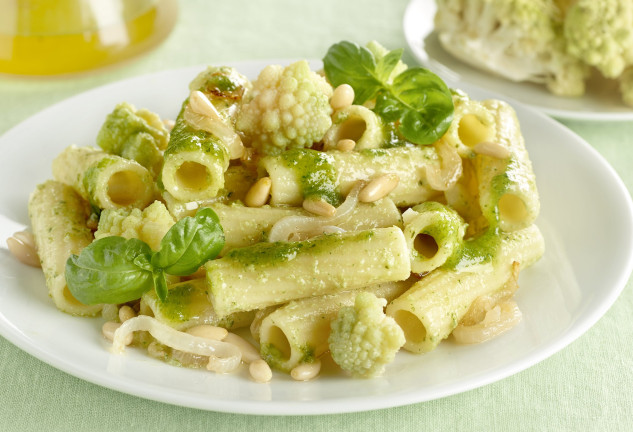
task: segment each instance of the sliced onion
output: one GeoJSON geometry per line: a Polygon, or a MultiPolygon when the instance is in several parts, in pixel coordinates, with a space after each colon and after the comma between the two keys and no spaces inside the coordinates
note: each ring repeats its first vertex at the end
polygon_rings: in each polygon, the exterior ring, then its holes
{"type": "Polygon", "coordinates": [[[214,371],[224,373],[234,370],[241,364],[241,352],[239,348],[232,344],[191,335],[174,329],[149,316],[137,316],[126,321],[115,331],[112,348],[115,353],[122,353],[126,345],[125,341],[136,331],[147,331],[162,344],[176,350],[199,355],[209,356],[215,365],[214,371]]]}
{"type": "Polygon", "coordinates": [[[348,220],[351,216],[358,203],[358,195],[364,183],[359,181],[352,189],[347,196],[344,202],[336,209],[336,213],[332,217],[314,216],[288,216],[277,221],[271,229],[268,238],[269,242],[284,241],[282,242],[301,240],[328,232],[332,232],[332,228],[348,220]]]}
{"type": "Polygon", "coordinates": [[[488,311],[482,321],[473,325],[458,325],[452,332],[456,342],[463,344],[474,344],[483,342],[489,340],[510,329],[520,322],[522,315],[516,303],[511,299],[500,304],[488,311]]]}
{"type": "Polygon", "coordinates": [[[441,168],[434,165],[430,165],[426,167],[427,180],[432,188],[439,191],[445,191],[457,183],[462,174],[463,170],[462,160],[456,148],[447,143],[443,140],[439,140],[435,146],[436,150],[441,160],[441,168]]]}
{"type": "Polygon", "coordinates": [[[187,105],[183,114],[184,118],[188,125],[195,129],[206,131],[214,135],[223,143],[227,150],[230,159],[239,159],[244,153],[244,146],[238,134],[229,126],[225,124],[222,120],[203,115],[194,111],[187,105]]]}

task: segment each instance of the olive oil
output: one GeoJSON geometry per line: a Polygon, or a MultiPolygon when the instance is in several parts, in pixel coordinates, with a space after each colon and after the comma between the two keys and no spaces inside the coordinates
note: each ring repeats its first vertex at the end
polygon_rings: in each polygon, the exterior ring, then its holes
{"type": "Polygon", "coordinates": [[[84,71],[108,65],[139,54],[155,46],[167,36],[173,27],[177,14],[177,4],[175,0],[0,0],[0,66],[0,73],[31,75],[53,75],[84,71]]]}

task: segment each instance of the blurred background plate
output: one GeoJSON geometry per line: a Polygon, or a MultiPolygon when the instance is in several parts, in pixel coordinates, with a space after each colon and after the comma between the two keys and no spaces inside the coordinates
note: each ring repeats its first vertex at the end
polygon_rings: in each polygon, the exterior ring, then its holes
{"type": "Polygon", "coordinates": [[[453,57],[442,48],[435,32],[433,21],[436,9],[435,0],[412,0],[408,5],[403,18],[403,28],[406,41],[416,59],[424,66],[432,70],[450,83],[465,82],[500,93],[519,101],[556,118],[566,119],[606,121],[618,121],[633,120],[633,107],[628,107],[622,103],[616,83],[595,75],[588,81],[585,95],[577,98],[560,97],[549,93],[545,86],[534,83],[513,82],[477,69],[453,57]]]}

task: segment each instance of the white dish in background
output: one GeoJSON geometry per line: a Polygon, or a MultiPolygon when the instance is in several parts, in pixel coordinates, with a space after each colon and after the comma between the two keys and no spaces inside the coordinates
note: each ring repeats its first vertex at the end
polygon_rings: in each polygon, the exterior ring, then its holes
{"type": "MultiPolygon", "coordinates": [[[[624,287],[633,266],[633,214],[631,200],[620,179],[603,158],[583,140],[553,120],[526,107],[516,105],[540,188],[542,209],[538,222],[546,241],[546,254],[538,263],[521,274],[517,300],[523,312],[523,321],[509,332],[485,344],[463,347],[445,341],[436,351],[420,356],[401,352],[380,379],[356,380],[337,375],[323,376],[312,382],[295,382],[279,372],[268,385],[251,382],[246,367],[236,374],[216,375],[207,371],[178,368],[151,358],[139,349],[129,349],[122,355],[111,355],[99,329],[103,319],[77,318],[58,311],[48,297],[41,271],[18,263],[2,243],[0,250],[0,333],[18,347],[49,364],[81,379],[129,394],[173,404],[209,410],[253,414],[317,414],[362,411],[428,401],[485,385],[526,369],[562,349],[590,328],[610,307],[624,287]]],[[[0,185],[0,238],[4,239],[28,225],[27,200],[35,185],[50,177],[51,160],[68,144],[91,145],[105,116],[122,100],[154,111],[167,118],[174,118],[187,91],[187,84],[203,67],[167,71],[124,80],[77,95],[36,114],[0,137],[0,185]]],[[[261,61],[234,64],[243,73],[253,78],[266,63],[261,61]]],[[[490,98],[494,94],[460,85],[475,98],[490,98]]]]}
{"type": "Polygon", "coordinates": [[[413,54],[423,66],[429,68],[451,84],[459,82],[467,82],[505,95],[554,117],[562,119],[608,121],[618,121],[633,120],[633,107],[625,106],[621,100],[617,83],[594,74],[588,82],[585,95],[577,98],[566,98],[551,94],[544,85],[524,82],[514,82],[477,69],[457,59],[442,48],[434,30],[435,0],[412,0],[407,7],[403,19],[403,29],[407,43],[413,54]]]}

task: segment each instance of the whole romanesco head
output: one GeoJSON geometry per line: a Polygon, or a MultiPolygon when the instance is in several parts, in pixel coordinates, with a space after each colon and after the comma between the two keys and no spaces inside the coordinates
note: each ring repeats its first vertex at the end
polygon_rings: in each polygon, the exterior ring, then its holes
{"type": "Polygon", "coordinates": [[[395,355],[405,342],[404,332],[392,318],[385,315],[383,310],[387,300],[376,297],[373,293],[361,292],[356,296],[354,306],[347,306],[340,309],[337,317],[331,324],[331,331],[328,342],[333,360],[344,370],[348,371],[355,377],[369,378],[379,375],[383,372],[385,365],[393,361],[395,355]]]}
{"type": "Polygon", "coordinates": [[[567,48],[570,53],[588,64],[594,66],[607,78],[616,78],[620,76],[626,67],[633,64],[633,2],[626,0],[576,0],[568,9],[565,17],[564,32],[567,43],[567,48]]]}
{"type": "Polygon", "coordinates": [[[267,155],[275,155],[291,148],[300,148],[311,147],[314,143],[319,142],[330,127],[332,110],[328,101],[334,91],[324,78],[312,71],[306,61],[298,61],[286,67],[275,65],[268,66],[262,70],[253,86],[252,91],[246,95],[237,119],[236,128],[243,133],[259,153],[267,155]]]}
{"type": "Polygon", "coordinates": [[[127,239],[136,238],[145,242],[155,251],[159,249],[162,238],[175,222],[174,219],[167,209],[164,204],[159,201],[156,201],[143,210],[137,209],[106,209],[102,211],[99,219],[98,228],[95,234],[95,239],[110,236],[120,236],[127,239]]]}
{"type": "Polygon", "coordinates": [[[583,62],[568,53],[563,32],[563,15],[557,4],[552,0],[437,0],[438,9],[435,18],[435,26],[439,40],[444,49],[459,59],[476,67],[502,76],[513,81],[528,81],[545,83],[551,92],[559,95],[576,96],[584,93],[587,69],[583,62]]]}
{"type": "Polygon", "coordinates": [[[160,117],[156,114],[146,109],[137,110],[133,105],[124,102],[117,105],[113,111],[107,116],[97,136],[97,143],[105,152],[113,154],[129,159],[134,160],[149,170],[156,177],[162,165],[162,151],[166,148],[169,138],[169,133],[160,117]]]}

